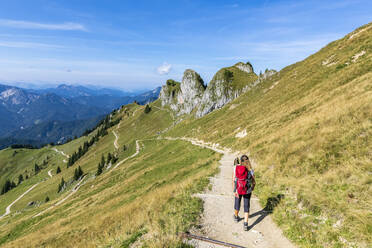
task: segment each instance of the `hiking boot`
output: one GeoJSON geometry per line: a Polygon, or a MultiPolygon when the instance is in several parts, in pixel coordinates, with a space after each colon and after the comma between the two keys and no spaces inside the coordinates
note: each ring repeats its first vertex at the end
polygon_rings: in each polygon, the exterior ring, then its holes
{"type": "Polygon", "coordinates": [[[233,217],[235,222],[239,222],[239,216],[236,216],[234,213],[233,217]]]}
{"type": "Polygon", "coordinates": [[[244,231],[248,231],[249,230],[248,225],[248,223],[246,222],[244,222],[244,231]]]}

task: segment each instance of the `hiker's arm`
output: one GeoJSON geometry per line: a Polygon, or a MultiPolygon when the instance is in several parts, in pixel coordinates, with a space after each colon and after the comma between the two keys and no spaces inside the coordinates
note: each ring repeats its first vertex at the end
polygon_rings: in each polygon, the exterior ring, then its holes
{"type": "Polygon", "coordinates": [[[236,190],[236,185],[235,170],[235,165],[234,167],[232,177],[232,181],[233,191],[235,194],[236,190]]]}
{"type": "Polygon", "coordinates": [[[233,193],[235,197],[239,197],[238,193],[237,192],[237,181],[234,177],[234,184],[233,189],[234,187],[233,192],[233,193]]]}
{"type": "Polygon", "coordinates": [[[254,189],[256,184],[255,177],[256,176],[252,175],[252,180],[253,178],[252,183],[252,192],[254,189]]]}
{"type": "Polygon", "coordinates": [[[236,191],[236,182],[235,173],[234,173],[232,182],[233,190],[234,194],[236,191]]]}
{"type": "Polygon", "coordinates": [[[235,174],[233,170],[232,179],[232,185],[234,189],[234,186],[235,174]]]}

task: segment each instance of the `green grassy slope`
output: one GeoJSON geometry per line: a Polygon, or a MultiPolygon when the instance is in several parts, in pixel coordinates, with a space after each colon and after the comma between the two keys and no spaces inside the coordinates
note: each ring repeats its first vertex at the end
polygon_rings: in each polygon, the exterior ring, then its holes
{"type": "MultiPolygon", "coordinates": [[[[172,247],[179,244],[177,232],[186,230],[198,219],[202,206],[201,199],[190,197],[192,193],[203,189],[208,183],[207,177],[216,172],[219,155],[207,149],[203,149],[182,141],[154,140],[156,134],[171,125],[172,119],[168,111],[152,108],[151,113],[145,114],[143,106],[132,104],[122,108],[119,113],[114,115],[113,119],[121,118],[120,125],[113,126],[87,153],[68,169],[63,165],[61,173],[45,180],[47,168],[42,170],[43,177],[33,177],[23,186],[12,190],[5,194],[3,199],[15,199],[34,183],[41,182],[38,186],[13,206],[11,215],[0,220],[0,246],[9,247],[37,247],[41,246],[56,247],[85,247],[108,246],[121,247],[132,242],[146,232],[153,237],[147,241],[149,246],[172,247]],[[119,161],[135,153],[135,143],[136,139],[142,139],[140,153],[135,157],[128,160],[115,169],[111,168],[96,178],[95,173],[102,154],[113,153],[118,155],[119,161]],[[61,205],[48,209],[69,194],[77,182],[71,182],[63,192],[57,194],[57,188],[62,176],[67,182],[72,178],[74,170],[79,165],[87,175],[80,189],[61,205]],[[119,135],[119,150],[115,152],[113,130],[119,135]],[[36,206],[26,207],[29,201],[36,201],[36,206]],[[46,211],[41,216],[31,218],[42,211],[46,211]],[[46,195],[50,198],[50,202],[44,203],[46,195]],[[121,148],[124,144],[129,148],[125,151],[121,148]]],[[[87,138],[85,137],[56,148],[70,154],[79,147],[87,138]]],[[[11,200],[1,204],[3,210],[11,200]]],[[[64,157],[54,152],[61,161],[64,157]]],[[[160,104],[156,101],[152,106],[160,104]]]]}
{"type": "Polygon", "coordinates": [[[258,77],[254,72],[248,73],[243,71],[239,69],[235,66],[230,66],[232,67],[228,67],[220,69],[214,76],[210,83],[210,86],[214,84],[216,80],[224,80],[230,83],[228,84],[232,90],[237,91],[242,90],[245,86],[249,85],[258,79],[258,77]]]}
{"type": "Polygon", "coordinates": [[[371,154],[372,114],[372,24],[368,24],[339,40],[331,43],[315,54],[302,61],[287,67],[226,106],[200,119],[189,119],[177,125],[168,135],[193,137],[217,143],[244,152],[249,152],[257,163],[256,168],[259,185],[256,192],[264,203],[268,198],[283,194],[284,198],[274,212],[274,218],[283,229],[288,237],[303,247],[312,247],[365,246],[372,243],[372,216],[370,211],[372,190],[371,186],[372,162],[371,154]]]}

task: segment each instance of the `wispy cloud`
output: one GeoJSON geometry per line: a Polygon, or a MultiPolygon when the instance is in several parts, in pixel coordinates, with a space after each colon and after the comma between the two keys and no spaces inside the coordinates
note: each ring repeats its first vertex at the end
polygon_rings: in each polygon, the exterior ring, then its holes
{"type": "Polygon", "coordinates": [[[272,42],[252,42],[240,43],[240,46],[250,48],[250,50],[254,49],[257,52],[265,53],[270,52],[268,53],[276,52],[281,54],[284,56],[289,53],[309,53],[314,52],[324,46],[331,41],[341,37],[341,35],[329,35],[328,37],[316,38],[305,40],[294,40],[290,41],[272,42]]]}
{"type": "Polygon", "coordinates": [[[83,25],[78,23],[68,22],[56,24],[47,23],[33,22],[26,21],[20,20],[16,20],[0,19],[0,26],[15,28],[26,29],[36,29],[53,30],[76,31],[87,31],[86,27],[83,25]]]}
{"type": "Polygon", "coordinates": [[[49,49],[66,48],[63,46],[55,45],[42,43],[28,42],[14,42],[4,41],[0,41],[0,47],[17,48],[34,48],[49,49]]]}
{"type": "Polygon", "coordinates": [[[167,74],[171,71],[172,65],[168,64],[169,63],[164,62],[162,65],[157,68],[157,70],[158,74],[162,75],[166,75],[167,74]]]}

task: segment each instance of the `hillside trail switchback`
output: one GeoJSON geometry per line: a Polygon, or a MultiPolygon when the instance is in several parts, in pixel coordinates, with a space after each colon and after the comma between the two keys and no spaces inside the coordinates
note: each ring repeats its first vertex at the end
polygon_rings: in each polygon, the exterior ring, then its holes
{"type": "Polygon", "coordinates": [[[7,206],[6,211],[3,215],[0,216],[0,220],[1,219],[6,216],[10,214],[11,212],[11,208],[15,203],[21,199],[34,188],[40,183],[37,183],[32,186],[26,191],[15,200],[9,205],[7,206]]]}
{"type": "MultiPolygon", "coordinates": [[[[238,154],[214,144],[207,143],[195,139],[183,138],[171,138],[167,137],[168,140],[182,140],[190,142],[194,145],[211,149],[224,155],[220,161],[220,171],[215,177],[211,178],[212,189],[200,194],[194,195],[203,199],[204,205],[204,209],[201,220],[202,228],[199,230],[195,229],[191,230],[192,234],[203,236],[222,241],[227,242],[245,247],[251,247],[290,248],[295,247],[282,233],[281,229],[277,227],[271,218],[260,205],[258,199],[253,194],[250,203],[250,210],[249,225],[250,229],[248,232],[243,230],[243,220],[237,223],[233,221],[234,203],[234,198],[232,185],[233,165],[234,158],[238,157],[238,154]]],[[[197,240],[191,240],[188,242],[196,247],[204,248],[223,247],[217,245],[197,240]]],[[[243,207],[242,205],[239,215],[241,219],[243,216],[243,207]]]]}
{"type": "MultiPolygon", "coordinates": [[[[32,186],[26,191],[22,194],[14,201],[9,205],[7,206],[6,211],[3,215],[0,216],[0,220],[1,219],[6,216],[10,214],[11,212],[11,208],[15,203],[21,199],[33,189],[41,182],[38,182],[32,186]]],[[[68,158],[69,156],[67,155],[62,151],[57,150],[56,148],[53,148],[51,149],[58,153],[59,153],[68,158]]],[[[47,173],[50,178],[54,177],[53,176],[51,173],[52,170],[49,170],[47,173]]]]}
{"type": "MultiPolygon", "coordinates": [[[[56,152],[61,154],[62,155],[67,158],[69,158],[69,155],[66,154],[62,151],[61,151],[54,147],[54,148],[51,149],[56,152]]],[[[67,163],[67,160],[65,159],[62,161],[65,163],[67,163]]]]}
{"type": "MultiPolygon", "coordinates": [[[[114,143],[113,143],[116,150],[119,149],[119,145],[118,143],[119,135],[114,131],[116,130],[112,130],[113,135],[114,133],[115,138],[114,143]]],[[[119,122],[118,127],[117,125],[116,129],[117,131],[120,127],[121,122],[119,122]]]]}

